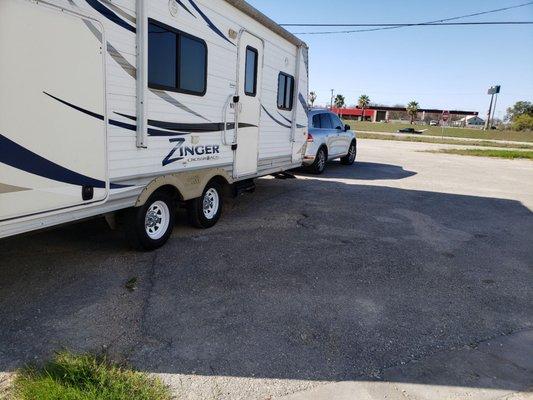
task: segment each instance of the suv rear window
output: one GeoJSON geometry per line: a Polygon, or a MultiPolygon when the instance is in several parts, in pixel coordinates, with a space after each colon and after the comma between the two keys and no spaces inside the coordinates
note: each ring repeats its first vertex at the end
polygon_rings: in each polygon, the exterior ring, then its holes
{"type": "Polygon", "coordinates": [[[319,114],[315,114],[313,117],[313,127],[319,129],[333,129],[333,125],[331,117],[329,113],[321,113],[319,114]]]}
{"type": "Polygon", "coordinates": [[[315,128],[320,129],[321,127],[320,118],[320,114],[315,114],[314,116],[313,114],[312,124],[313,128],[315,128]]]}

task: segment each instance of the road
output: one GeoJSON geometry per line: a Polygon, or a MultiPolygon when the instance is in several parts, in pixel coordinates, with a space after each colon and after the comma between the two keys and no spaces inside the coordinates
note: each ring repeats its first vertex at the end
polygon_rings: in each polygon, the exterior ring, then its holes
{"type": "MultiPolygon", "coordinates": [[[[420,387],[462,387],[467,395],[478,393],[506,394],[533,387],[533,365],[514,360],[504,377],[474,366],[468,377],[455,373],[390,373],[395,369],[424,364],[465,348],[474,350],[491,341],[519,340],[520,349],[531,349],[533,321],[533,162],[521,160],[501,160],[428,153],[423,150],[447,147],[432,144],[360,140],[359,162],[351,168],[333,162],[324,176],[318,177],[297,173],[297,179],[259,179],[256,192],[228,202],[223,220],[209,232],[187,228],[183,214],[167,247],[153,253],[137,253],[127,248],[120,232],[109,231],[102,219],[0,241],[0,376],[30,362],[41,362],[60,349],[100,352],[164,378],[183,399],[232,399],[263,400],[298,393],[302,396],[333,385],[360,382],[399,382],[420,387]],[[133,277],[139,280],[135,291],[128,291],[124,284],[133,277]]],[[[506,367],[505,353],[496,361],[506,367]]]]}

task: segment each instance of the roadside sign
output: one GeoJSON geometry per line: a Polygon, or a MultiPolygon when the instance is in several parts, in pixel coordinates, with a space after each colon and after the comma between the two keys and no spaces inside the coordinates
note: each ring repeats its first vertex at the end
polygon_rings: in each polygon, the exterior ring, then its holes
{"type": "Polygon", "coordinates": [[[501,86],[499,85],[491,87],[488,91],[488,95],[492,95],[499,94],[501,91],[501,86]]]}

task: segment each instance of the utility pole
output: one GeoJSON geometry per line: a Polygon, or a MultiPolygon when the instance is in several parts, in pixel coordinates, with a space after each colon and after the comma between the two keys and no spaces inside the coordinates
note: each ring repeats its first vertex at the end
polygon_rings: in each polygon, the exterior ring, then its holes
{"type": "Polygon", "coordinates": [[[491,121],[491,128],[494,123],[495,117],[498,101],[498,92],[495,96],[495,98],[493,110],[491,121]]]}
{"type": "Polygon", "coordinates": [[[484,129],[486,131],[490,129],[490,123],[492,112],[493,105],[494,99],[494,94],[492,94],[490,104],[484,129]]]}
{"type": "Polygon", "coordinates": [[[331,89],[331,100],[330,109],[333,109],[334,95],[334,89],[331,89]]]}
{"type": "Polygon", "coordinates": [[[493,115],[493,111],[494,99],[495,95],[499,94],[501,90],[501,86],[497,85],[492,87],[488,90],[488,94],[491,95],[491,100],[487,116],[487,119],[485,125],[484,130],[489,130],[491,127],[491,119],[493,115]]]}

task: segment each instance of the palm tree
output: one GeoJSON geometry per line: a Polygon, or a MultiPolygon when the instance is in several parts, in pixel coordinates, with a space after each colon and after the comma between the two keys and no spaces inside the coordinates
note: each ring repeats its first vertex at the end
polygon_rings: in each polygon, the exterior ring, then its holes
{"type": "Polygon", "coordinates": [[[312,91],[309,93],[309,97],[308,99],[311,107],[313,107],[315,102],[317,98],[317,96],[316,92],[312,91]]]}
{"type": "Polygon", "coordinates": [[[345,98],[343,95],[339,94],[338,94],[335,99],[334,102],[334,106],[337,108],[343,108],[345,105],[345,98]]]}
{"type": "Polygon", "coordinates": [[[415,101],[410,101],[412,102],[409,102],[406,108],[406,110],[408,114],[410,117],[410,123],[413,124],[415,119],[417,116],[419,108],[419,103],[415,101]]]}
{"type": "Polygon", "coordinates": [[[362,110],[361,122],[362,121],[364,121],[365,115],[365,109],[369,106],[371,101],[369,96],[364,94],[360,96],[358,100],[358,105],[362,110]]]}

